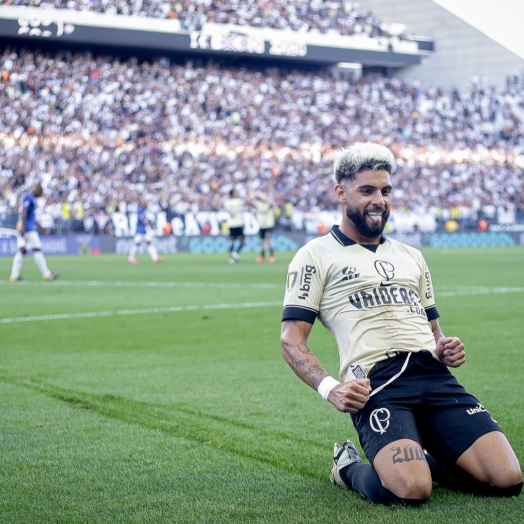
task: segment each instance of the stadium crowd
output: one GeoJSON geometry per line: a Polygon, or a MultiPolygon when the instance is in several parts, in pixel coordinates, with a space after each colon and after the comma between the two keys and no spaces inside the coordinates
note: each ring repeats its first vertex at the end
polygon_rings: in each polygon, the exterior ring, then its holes
{"type": "Polygon", "coordinates": [[[376,77],[353,82],[333,71],[304,71],[269,68],[226,67],[215,62],[170,63],[165,57],[146,62],[63,52],[53,55],[35,51],[6,49],[0,57],[0,218],[15,216],[21,192],[38,179],[43,181],[54,216],[63,213],[64,202],[73,218],[75,208],[90,216],[105,216],[115,209],[125,211],[140,193],[172,213],[201,210],[220,210],[230,189],[235,186],[244,194],[262,190],[272,195],[277,206],[290,202],[302,211],[334,209],[332,165],[333,151],[357,140],[379,141],[392,148],[399,160],[395,181],[395,204],[420,214],[459,206],[464,216],[493,215],[499,207],[512,208],[522,217],[524,210],[523,146],[524,93],[519,77],[511,78],[503,92],[474,81],[467,91],[421,90],[416,83],[376,77]]]}
{"type": "Polygon", "coordinates": [[[199,30],[206,23],[222,23],[298,31],[315,31],[321,33],[333,32],[344,35],[365,35],[373,38],[396,36],[389,33],[388,27],[371,12],[364,12],[358,2],[339,0],[284,0],[238,0],[228,1],[196,0],[172,0],[168,1],[148,0],[7,0],[2,4],[9,5],[89,11],[112,14],[131,15],[176,19],[180,20],[182,28],[186,30],[199,30]]]}

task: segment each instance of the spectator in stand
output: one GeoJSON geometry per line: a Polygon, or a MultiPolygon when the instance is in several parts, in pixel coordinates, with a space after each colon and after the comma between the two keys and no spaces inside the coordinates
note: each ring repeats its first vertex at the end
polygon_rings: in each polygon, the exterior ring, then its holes
{"type": "Polygon", "coordinates": [[[484,209],[514,205],[516,217],[524,213],[524,180],[522,176],[523,125],[519,116],[524,100],[522,85],[513,80],[502,93],[476,82],[467,91],[421,90],[416,84],[394,79],[365,77],[356,84],[336,77],[327,71],[291,71],[284,68],[258,70],[222,66],[213,62],[172,64],[165,58],[144,62],[61,52],[56,54],[6,49],[0,57],[0,207],[7,225],[21,195],[20,172],[32,180],[44,171],[49,179],[46,192],[59,205],[74,191],[81,191],[83,201],[104,231],[108,223],[105,202],[119,202],[140,183],[150,199],[174,201],[173,209],[220,211],[230,188],[239,183],[248,191],[271,191],[278,207],[289,201],[298,212],[336,209],[328,182],[333,151],[351,141],[387,139],[398,159],[395,200],[398,206],[420,216],[458,205],[462,216],[474,216],[484,209]]]}
{"type": "Polygon", "coordinates": [[[200,30],[206,22],[224,24],[246,25],[256,27],[325,33],[332,32],[344,35],[365,35],[371,37],[391,37],[386,25],[370,12],[362,12],[358,2],[335,0],[326,1],[302,0],[244,0],[240,3],[234,2],[204,0],[154,1],[133,0],[129,1],[117,0],[107,0],[103,2],[94,2],[90,0],[78,0],[74,2],[67,0],[8,0],[6,4],[34,7],[50,7],[80,11],[91,11],[110,14],[135,15],[158,18],[179,19],[184,30],[200,30]]]}

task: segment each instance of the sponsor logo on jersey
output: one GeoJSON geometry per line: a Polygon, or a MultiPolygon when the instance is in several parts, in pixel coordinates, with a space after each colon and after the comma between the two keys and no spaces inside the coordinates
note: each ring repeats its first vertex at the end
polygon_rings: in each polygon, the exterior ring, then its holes
{"type": "Polygon", "coordinates": [[[428,268],[426,264],[425,265],[425,271],[426,287],[426,291],[425,295],[427,299],[431,299],[433,297],[431,279],[430,273],[428,268]]]}
{"type": "Polygon", "coordinates": [[[349,296],[348,299],[353,306],[358,309],[394,304],[399,305],[408,305],[410,313],[423,316],[427,315],[416,292],[410,289],[400,286],[389,285],[388,287],[382,285],[380,286],[371,288],[357,292],[349,296]]]}
{"type": "Polygon", "coordinates": [[[302,268],[300,282],[300,286],[299,290],[303,293],[297,297],[304,301],[309,295],[313,275],[316,274],[316,270],[315,266],[310,265],[306,265],[306,266],[302,268]]]}
{"type": "Polygon", "coordinates": [[[288,273],[287,278],[287,291],[290,292],[296,283],[298,275],[298,271],[296,271],[288,273]]]}
{"type": "Polygon", "coordinates": [[[366,378],[367,375],[364,369],[359,365],[354,365],[350,366],[351,371],[356,378],[366,378]]]}
{"type": "Polygon", "coordinates": [[[342,271],[343,276],[341,280],[343,283],[343,281],[347,281],[361,277],[359,272],[358,274],[356,268],[352,267],[345,267],[342,271]]]}
{"type": "Polygon", "coordinates": [[[374,410],[371,414],[369,419],[371,428],[374,431],[381,434],[385,433],[389,426],[390,412],[387,408],[379,408],[374,410]]]}

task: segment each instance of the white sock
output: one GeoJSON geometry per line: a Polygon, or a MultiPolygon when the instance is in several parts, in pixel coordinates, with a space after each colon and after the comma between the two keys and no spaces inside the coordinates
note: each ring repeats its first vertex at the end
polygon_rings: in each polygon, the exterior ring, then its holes
{"type": "Polygon", "coordinates": [[[24,255],[18,250],[15,255],[13,259],[11,275],[11,277],[16,279],[19,278],[23,263],[24,259],[24,255]]]}
{"type": "Polygon", "coordinates": [[[134,259],[136,255],[137,245],[133,243],[129,253],[129,259],[134,259]]]}
{"type": "Polygon", "coordinates": [[[50,276],[51,272],[48,267],[44,256],[42,252],[40,251],[35,251],[33,255],[34,257],[35,262],[41,273],[43,277],[50,276]]]}
{"type": "Polygon", "coordinates": [[[147,249],[152,259],[152,260],[156,260],[158,258],[158,254],[156,249],[154,245],[153,244],[149,244],[147,249]]]}

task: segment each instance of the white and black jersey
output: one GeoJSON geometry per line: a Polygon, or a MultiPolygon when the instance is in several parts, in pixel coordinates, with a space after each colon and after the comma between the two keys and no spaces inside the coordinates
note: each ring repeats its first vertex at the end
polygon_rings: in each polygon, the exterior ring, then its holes
{"type": "Polygon", "coordinates": [[[269,229],[274,228],[275,224],[275,219],[273,207],[270,203],[265,201],[260,200],[255,202],[255,205],[260,228],[263,229],[269,229]]]}
{"type": "Polygon", "coordinates": [[[231,228],[243,227],[244,223],[243,217],[243,213],[245,205],[245,201],[243,199],[235,197],[236,198],[231,198],[225,201],[224,206],[229,215],[228,222],[228,226],[231,228]]]}
{"type": "Polygon", "coordinates": [[[337,225],[333,227],[329,234],[312,240],[299,250],[289,266],[284,303],[283,320],[301,320],[313,324],[317,316],[325,327],[332,333],[337,343],[340,356],[340,380],[345,381],[366,376],[375,364],[400,351],[416,352],[427,349],[435,356],[436,344],[429,321],[438,318],[430,274],[421,252],[400,242],[383,237],[379,245],[359,245],[341,233],[337,225]]]}

